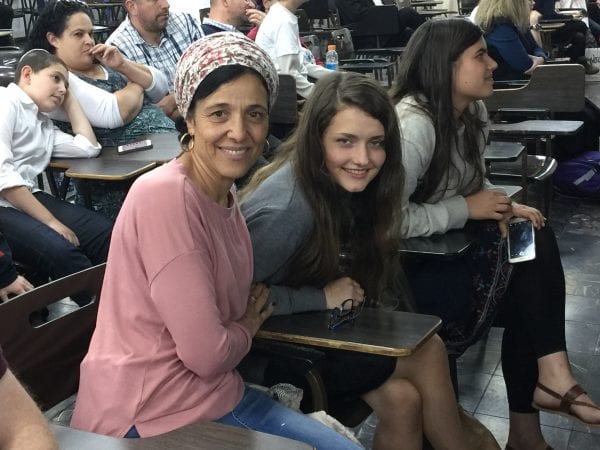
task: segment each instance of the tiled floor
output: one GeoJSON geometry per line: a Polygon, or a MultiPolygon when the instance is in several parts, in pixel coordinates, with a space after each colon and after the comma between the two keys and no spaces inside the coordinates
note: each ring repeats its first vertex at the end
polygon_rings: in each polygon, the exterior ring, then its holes
{"type": "MultiPolygon", "coordinates": [[[[600,202],[585,201],[555,196],[550,221],[557,235],[567,281],[566,324],[567,347],[573,371],[576,377],[596,401],[600,401],[600,202]]],[[[501,329],[494,328],[486,340],[469,349],[459,361],[460,402],[466,410],[471,412],[492,431],[503,448],[506,442],[508,431],[508,408],[500,361],[501,329]]],[[[600,449],[600,430],[590,430],[559,416],[542,413],[541,420],[546,441],[556,450],[587,450],[600,449]]]]}

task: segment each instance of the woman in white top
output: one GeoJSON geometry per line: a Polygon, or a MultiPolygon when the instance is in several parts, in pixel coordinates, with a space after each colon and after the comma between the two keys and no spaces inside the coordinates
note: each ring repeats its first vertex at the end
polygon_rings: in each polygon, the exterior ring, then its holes
{"type": "MultiPolygon", "coordinates": [[[[61,60],[44,50],[32,50],[22,57],[17,67],[15,83],[0,89],[0,115],[3,119],[0,126],[0,225],[15,259],[54,279],[79,271],[106,260],[112,224],[107,219],[93,212],[58,199],[36,188],[36,177],[44,171],[52,156],[63,157],[96,157],[101,148],[87,119],[75,97],[68,90],[67,68],[61,60]],[[57,129],[45,114],[62,106],[70,120],[76,136],[64,133],[57,129]]],[[[86,299],[76,299],[80,304],[86,299]]]]}

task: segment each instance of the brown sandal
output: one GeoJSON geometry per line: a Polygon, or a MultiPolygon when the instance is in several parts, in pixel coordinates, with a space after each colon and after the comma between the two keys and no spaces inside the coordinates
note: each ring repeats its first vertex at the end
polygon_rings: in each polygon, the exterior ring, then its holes
{"type": "Polygon", "coordinates": [[[595,409],[600,411],[600,408],[590,403],[575,400],[580,396],[587,393],[581,386],[577,384],[572,387],[562,396],[544,385],[538,382],[536,386],[549,395],[559,400],[560,400],[560,405],[556,408],[543,407],[532,401],[532,407],[538,410],[550,413],[561,415],[565,417],[574,419],[586,426],[593,427],[600,427],[600,423],[596,424],[586,422],[576,414],[571,411],[571,406],[583,406],[595,409]]]}

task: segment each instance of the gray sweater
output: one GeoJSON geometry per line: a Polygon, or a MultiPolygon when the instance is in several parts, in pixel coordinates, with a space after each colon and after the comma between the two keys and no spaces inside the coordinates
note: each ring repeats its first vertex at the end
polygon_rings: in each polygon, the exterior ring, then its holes
{"type": "Polygon", "coordinates": [[[271,286],[269,301],[276,303],[274,314],[287,314],[304,311],[323,310],[327,308],[323,289],[305,285],[297,290],[286,286],[291,263],[297,251],[310,237],[314,224],[313,214],[303,194],[297,184],[290,164],[286,164],[262,183],[257,189],[242,200],[240,206],[250,232],[254,256],[254,281],[267,283],[271,286]]]}
{"type": "MultiPolygon", "coordinates": [[[[464,125],[459,131],[458,147],[448,142],[448,151],[452,153],[452,161],[453,167],[448,175],[448,187],[445,179],[440,180],[440,189],[424,203],[416,203],[409,200],[430,165],[435,147],[435,131],[433,123],[429,116],[415,106],[417,101],[411,96],[406,96],[395,107],[399,120],[402,138],[402,159],[405,170],[405,180],[402,204],[401,234],[403,238],[419,236],[428,236],[435,233],[444,233],[451,229],[463,228],[468,218],[468,210],[466,199],[458,192],[464,192],[466,180],[471,180],[475,168],[467,166],[460,156],[463,151],[464,141],[463,137],[464,125]]],[[[487,112],[482,101],[478,101],[470,107],[477,105],[479,112],[479,119],[487,123],[487,112]]],[[[484,165],[483,154],[488,131],[487,126],[480,141],[481,164],[484,165]]],[[[493,185],[486,180],[482,189],[494,189],[493,185]]]]}

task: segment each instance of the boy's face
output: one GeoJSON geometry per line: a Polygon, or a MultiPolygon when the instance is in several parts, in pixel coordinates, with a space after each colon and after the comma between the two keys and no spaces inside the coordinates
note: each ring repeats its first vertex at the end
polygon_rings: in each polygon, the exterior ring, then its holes
{"type": "Polygon", "coordinates": [[[40,112],[50,112],[55,110],[63,103],[68,87],[68,73],[65,67],[60,64],[55,64],[34,73],[30,66],[24,66],[22,70],[19,85],[32,99],[36,104],[40,112]]]}

